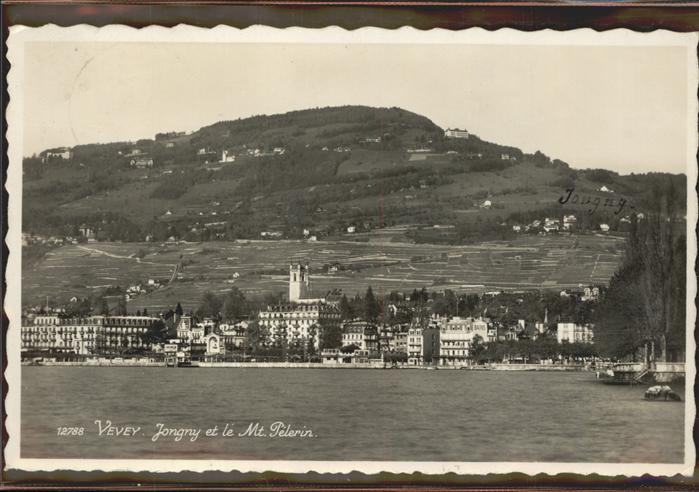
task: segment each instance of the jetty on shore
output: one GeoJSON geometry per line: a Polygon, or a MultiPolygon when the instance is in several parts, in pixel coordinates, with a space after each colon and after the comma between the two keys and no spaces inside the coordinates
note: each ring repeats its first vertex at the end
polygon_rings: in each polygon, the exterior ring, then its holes
{"type": "Polygon", "coordinates": [[[659,383],[670,383],[684,380],[686,375],[685,362],[658,362],[642,363],[617,363],[612,365],[608,373],[599,373],[598,376],[603,383],[610,384],[620,384],[625,385],[659,383]]]}

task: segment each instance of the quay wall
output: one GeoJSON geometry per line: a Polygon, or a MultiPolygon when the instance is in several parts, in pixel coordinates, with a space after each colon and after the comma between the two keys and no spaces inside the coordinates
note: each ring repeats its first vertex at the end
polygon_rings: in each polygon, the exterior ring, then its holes
{"type": "Polygon", "coordinates": [[[655,363],[653,368],[651,369],[651,373],[655,382],[660,383],[670,383],[683,380],[686,376],[685,363],[655,363]]]}
{"type": "Polygon", "coordinates": [[[489,364],[488,367],[493,370],[504,371],[541,371],[564,372],[577,372],[590,370],[589,367],[579,364],[558,365],[548,364],[495,364],[489,364]]]}
{"type": "MultiPolygon", "coordinates": [[[[379,362],[345,364],[275,362],[213,362],[197,361],[192,364],[191,368],[274,368],[297,369],[396,369],[419,370],[461,370],[482,371],[486,370],[513,371],[580,371],[587,369],[580,365],[550,365],[528,364],[500,364],[453,366],[400,365],[392,367],[379,362]]],[[[140,360],[128,360],[100,359],[87,361],[42,361],[40,366],[76,366],[99,367],[166,367],[165,361],[140,360]]],[[[35,364],[23,363],[23,365],[33,365],[35,364]]]]}
{"type": "MultiPolygon", "coordinates": [[[[642,376],[641,381],[645,383],[670,383],[683,380],[685,377],[685,363],[681,362],[652,362],[646,374],[642,376]]],[[[647,367],[642,363],[618,363],[613,366],[614,376],[617,381],[630,383],[635,381],[636,377],[647,367]]]]}
{"type": "MultiPolygon", "coordinates": [[[[424,370],[428,369],[451,370],[532,371],[543,372],[579,372],[592,370],[589,366],[578,364],[517,364],[493,363],[484,365],[444,366],[403,365],[392,367],[379,362],[345,364],[341,363],[303,363],[281,362],[207,362],[202,361],[193,363],[192,368],[200,367],[205,368],[273,368],[296,369],[393,369],[424,370]]],[[[103,358],[95,360],[77,361],[41,361],[40,366],[76,366],[99,367],[166,367],[165,361],[142,359],[125,359],[119,360],[103,358]]],[[[684,363],[655,363],[643,378],[643,382],[652,383],[671,383],[685,378],[685,368],[684,363]]],[[[632,382],[635,376],[642,371],[643,365],[639,363],[627,363],[614,365],[615,379],[621,382],[632,382]]],[[[23,361],[22,365],[35,365],[23,361]]]]}
{"type": "Polygon", "coordinates": [[[197,367],[218,368],[281,368],[296,369],[311,368],[316,369],[320,368],[325,369],[369,369],[384,368],[383,363],[366,363],[344,364],[303,363],[279,362],[196,362],[197,367]]]}
{"type": "MultiPolygon", "coordinates": [[[[101,367],[165,367],[165,361],[117,361],[103,360],[101,361],[44,361],[39,365],[44,366],[78,366],[101,367]]],[[[23,365],[33,365],[29,364],[23,363],[23,365]]]]}

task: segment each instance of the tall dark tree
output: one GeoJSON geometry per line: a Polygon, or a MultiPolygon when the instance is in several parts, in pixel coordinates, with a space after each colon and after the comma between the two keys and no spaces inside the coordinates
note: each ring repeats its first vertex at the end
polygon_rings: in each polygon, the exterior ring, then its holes
{"type": "Polygon", "coordinates": [[[366,292],[364,300],[364,304],[365,316],[367,321],[374,322],[377,320],[381,312],[380,305],[373,292],[371,286],[369,286],[366,292]]]}
{"type": "Polygon", "coordinates": [[[225,296],[223,300],[223,314],[225,319],[234,320],[247,316],[248,312],[248,304],[244,295],[240,289],[234,286],[225,296]]]}
{"type": "Polygon", "coordinates": [[[652,355],[656,360],[683,359],[684,354],[686,275],[686,239],[683,233],[685,223],[681,216],[681,208],[673,190],[674,186],[671,181],[664,190],[658,189],[654,191],[654,210],[642,218],[636,217],[632,224],[623,261],[612,279],[596,316],[597,320],[596,340],[604,351],[618,357],[626,355],[635,357],[639,349],[644,348],[648,359],[652,355]]]}
{"type": "Polygon", "coordinates": [[[339,303],[339,307],[341,314],[342,320],[350,320],[354,318],[353,311],[348,299],[344,293],[341,298],[339,303]]]}
{"type": "Polygon", "coordinates": [[[469,314],[473,314],[479,308],[480,300],[479,296],[476,294],[471,294],[466,296],[465,300],[466,306],[467,311],[468,310],[469,314]]]}
{"type": "Polygon", "coordinates": [[[269,333],[266,327],[260,325],[257,321],[254,321],[249,324],[245,333],[245,346],[247,351],[255,353],[260,349],[266,346],[269,342],[269,333]]]}
{"type": "Polygon", "coordinates": [[[483,338],[479,335],[475,335],[472,340],[469,352],[469,357],[473,360],[479,360],[481,355],[486,349],[483,338]]]}
{"type": "Polygon", "coordinates": [[[143,338],[144,343],[150,344],[161,343],[167,340],[168,333],[167,328],[162,320],[157,320],[152,324],[151,324],[142,338],[143,338]]]}
{"type": "Polygon", "coordinates": [[[100,309],[99,314],[103,315],[104,316],[108,316],[110,311],[108,303],[106,299],[107,298],[102,297],[100,300],[100,309]]]}
{"type": "Polygon", "coordinates": [[[202,317],[206,317],[217,318],[220,314],[223,303],[221,299],[210,291],[205,292],[203,296],[199,306],[196,312],[197,316],[202,317]]]}
{"type": "Polygon", "coordinates": [[[127,304],[125,296],[124,297],[123,295],[119,297],[117,306],[116,310],[116,314],[122,316],[127,314],[127,304]]]}
{"type": "Polygon", "coordinates": [[[638,230],[640,240],[636,242],[636,259],[641,265],[639,282],[644,303],[644,317],[653,340],[658,344],[659,353],[655,354],[658,359],[663,361],[667,360],[667,344],[672,332],[678,325],[684,327],[684,313],[677,313],[677,305],[674,301],[678,280],[675,276],[679,270],[685,270],[686,252],[677,248],[678,242],[685,244],[683,233],[684,223],[677,215],[679,211],[672,180],[664,193],[656,190],[657,209],[644,220],[640,222],[638,230]],[[681,323],[677,322],[681,316],[681,323]]]}
{"type": "Polygon", "coordinates": [[[306,357],[315,355],[316,351],[316,346],[315,342],[316,338],[319,334],[319,330],[317,325],[314,324],[308,328],[308,337],[306,341],[305,353],[306,357]]]}
{"type": "Polygon", "coordinates": [[[340,348],[342,343],[342,331],[340,326],[321,326],[320,329],[320,345],[321,349],[325,349],[340,348]]]}
{"type": "Polygon", "coordinates": [[[672,274],[673,281],[672,292],[672,308],[673,317],[667,337],[667,358],[670,360],[686,360],[686,289],[686,256],[687,250],[686,237],[681,236],[676,243],[675,261],[674,270],[672,274]]]}

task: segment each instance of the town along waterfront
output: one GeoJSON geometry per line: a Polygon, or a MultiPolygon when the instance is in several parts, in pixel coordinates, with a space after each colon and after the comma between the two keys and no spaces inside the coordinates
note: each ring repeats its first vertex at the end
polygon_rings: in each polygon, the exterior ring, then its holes
{"type": "MultiPolygon", "coordinates": [[[[216,369],[41,367],[22,368],[21,456],[25,458],[155,459],[159,458],[289,460],[492,461],[540,462],[682,462],[684,445],[684,404],[643,401],[644,386],[614,386],[599,384],[592,373],[558,373],[467,371],[272,369],[216,369]],[[110,435],[105,429],[107,419],[114,425],[141,428],[132,435],[110,435]],[[243,435],[255,422],[266,428],[266,436],[243,435]],[[82,435],[59,435],[61,427],[83,427],[82,435]],[[205,437],[205,429],[219,427],[218,436],[205,437]],[[220,435],[227,424],[236,430],[233,436],[220,435]],[[159,429],[182,430],[179,441],[176,434],[159,433],[159,429]],[[284,428],[274,436],[273,423],[283,421],[284,428]],[[295,438],[288,433],[299,430],[295,438]],[[202,431],[193,439],[196,428],[202,431]]],[[[683,386],[672,388],[683,393],[683,386]]]]}

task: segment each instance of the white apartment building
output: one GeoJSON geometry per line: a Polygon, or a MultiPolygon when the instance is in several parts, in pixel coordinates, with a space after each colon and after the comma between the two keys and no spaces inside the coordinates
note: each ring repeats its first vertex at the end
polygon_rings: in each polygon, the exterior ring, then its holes
{"type": "Polygon", "coordinates": [[[323,328],[340,325],[341,319],[340,311],[335,306],[319,302],[311,304],[303,304],[289,303],[270,306],[265,311],[261,311],[258,315],[259,325],[267,328],[273,338],[280,336],[281,329],[285,331],[287,340],[298,338],[308,339],[313,338],[315,347],[319,346],[320,332],[323,328]]]}
{"type": "Polygon", "coordinates": [[[557,339],[558,343],[585,343],[590,344],[594,343],[594,335],[592,326],[587,324],[584,325],[568,322],[557,324],[557,339]]]}
{"type": "Polygon", "coordinates": [[[481,319],[456,317],[451,318],[438,318],[434,320],[439,328],[440,332],[439,339],[440,346],[439,350],[440,364],[445,365],[457,366],[469,364],[470,348],[475,337],[478,336],[484,344],[489,341],[489,334],[487,322],[481,319]]]}
{"type": "Polygon", "coordinates": [[[423,361],[423,331],[421,327],[417,326],[411,326],[408,331],[407,338],[407,343],[408,365],[420,365],[423,361]]]}
{"type": "Polygon", "coordinates": [[[316,348],[319,346],[320,332],[323,328],[339,327],[341,320],[341,313],[335,305],[329,303],[323,298],[310,298],[310,277],[308,264],[292,263],[289,269],[289,302],[271,306],[257,315],[260,326],[268,328],[273,340],[280,335],[282,330],[285,331],[287,341],[305,339],[312,339],[316,348]]]}

